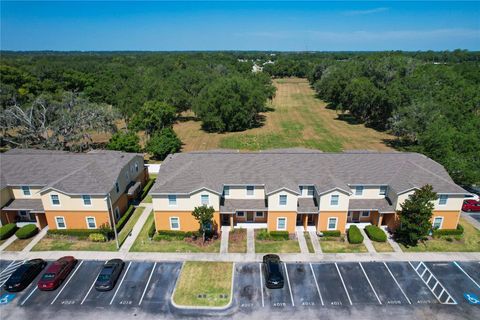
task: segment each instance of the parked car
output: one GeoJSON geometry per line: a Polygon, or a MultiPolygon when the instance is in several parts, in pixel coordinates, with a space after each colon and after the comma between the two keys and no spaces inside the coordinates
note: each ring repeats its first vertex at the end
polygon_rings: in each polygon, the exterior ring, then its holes
{"type": "Polygon", "coordinates": [[[99,291],[108,291],[113,289],[124,267],[125,263],[120,259],[113,259],[108,261],[103,267],[98,276],[95,283],[95,289],[99,291]]]}
{"type": "Polygon", "coordinates": [[[37,285],[39,290],[45,291],[54,290],[60,286],[63,281],[67,278],[70,273],[74,268],[78,261],[72,256],[66,256],[61,258],[54,262],[50,265],[42,276],[37,285]]]}
{"type": "Polygon", "coordinates": [[[281,261],[278,255],[268,254],[263,257],[264,273],[265,280],[267,288],[272,289],[276,289],[283,288],[284,284],[284,278],[281,266],[281,261]]]}
{"type": "Polygon", "coordinates": [[[11,292],[17,292],[21,291],[27,287],[47,265],[47,262],[42,259],[33,259],[26,262],[16,269],[7,280],[4,285],[4,290],[11,292]]]}
{"type": "Polygon", "coordinates": [[[471,212],[480,212],[480,201],[474,200],[464,200],[462,208],[462,211],[471,212]]]}

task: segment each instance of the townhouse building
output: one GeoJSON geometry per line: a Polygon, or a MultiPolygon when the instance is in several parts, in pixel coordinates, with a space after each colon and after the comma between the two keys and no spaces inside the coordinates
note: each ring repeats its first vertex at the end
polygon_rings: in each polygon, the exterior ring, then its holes
{"type": "Polygon", "coordinates": [[[0,191],[1,195],[0,208],[0,219],[2,224],[13,223],[20,225],[34,223],[40,228],[47,226],[51,229],[96,229],[103,225],[112,226],[112,219],[116,222],[127,209],[129,201],[135,197],[148,179],[148,172],[144,166],[143,155],[139,154],[100,150],[87,153],[74,153],[59,151],[24,149],[14,149],[0,155],[0,191]]]}
{"type": "Polygon", "coordinates": [[[182,153],[171,155],[162,164],[158,178],[151,192],[157,230],[172,230],[193,231],[198,230],[198,223],[191,214],[195,207],[204,205],[213,207],[215,211],[214,218],[216,226],[247,227],[266,228],[270,231],[278,230],[294,233],[297,228],[308,230],[339,230],[343,233],[351,223],[368,223],[387,226],[393,230],[398,224],[398,212],[402,203],[417,189],[427,184],[431,184],[439,197],[434,203],[432,226],[442,229],[453,229],[457,227],[464,196],[469,193],[454,183],[442,165],[423,155],[415,153],[357,151],[338,153],[326,153],[304,149],[285,149],[260,152],[241,153],[233,151],[219,150],[204,152],[182,153]]]}

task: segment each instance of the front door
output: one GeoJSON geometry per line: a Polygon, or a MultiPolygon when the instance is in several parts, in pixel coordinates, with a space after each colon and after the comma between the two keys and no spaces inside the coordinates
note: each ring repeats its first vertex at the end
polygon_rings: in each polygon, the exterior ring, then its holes
{"type": "Polygon", "coordinates": [[[354,210],[353,215],[352,221],[355,223],[361,222],[360,221],[360,213],[359,211],[355,211],[354,210]]]}
{"type": "Polygon", "coordinates": [[[247,217],[246,221],[249,222],[253,222],[254,220],[254,212],[250,211],[247,212],[247,217]]]}

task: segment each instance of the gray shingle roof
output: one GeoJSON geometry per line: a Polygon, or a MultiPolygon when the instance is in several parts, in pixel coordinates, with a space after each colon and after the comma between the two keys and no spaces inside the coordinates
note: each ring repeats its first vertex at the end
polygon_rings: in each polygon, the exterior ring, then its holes
{"type": "Polygon", "coordinates": [[[13,186],[25,185],[30,186],[39,186],[45,188],[51,187],[63,192],[73,194],[105,194],[111,190],[123,167],[138,154],[104,150],[85,153],[73,153],[58,151],[23,149],[14,149],[0,155],[0,164],[1,168],[0,183],[2,188],[8,185],[13,186]]]}
{"type": "Polygon", "coordinates": [[[319,211],[318,202],[317,204],[316,198],[298,198],[298,202],[297,211],[299,213],[318,213],[319,211]]]}
{"type": "Polygon", "coordinates": [[[10,202],[7,206],[3,207],[2,210],[9,211],[15,211],[24,210],[34,212],[44,212],[44,208],[41,199],[14,199],[14,200],[10,202]]]}
{"type": "Polygon", "coordinates": [[[237,211],[266,211],[268,207],[265,199],[225,199],[221,204],[220,208],[220,212],[225,213],[234,213],[237,211]]]}
{"type": "Polygon", "coordinates": [[[377,210],[382,213],[383,212],[387,213],[391,212],[395,212],[393,205],[390,200],[386,198],[380,199],[349,199],[349,211],[371,210],[377,210]]]}
{"type": "Polygon", "coordinates": [[[287,188],[298,192],[299,185],[314,185],[319,193],[325,192],[334,188],[340,188],[350,192],[349,185],[359,184],[388,185],[396,192],[400,193],[414,187],[421,187],[426,184],[431,184],[436,192],[447,193],[468,193],[463,189],[456,185],[442,166],[436,162],[421,154],[393,152],[387,153],[362,151],[357,153],[352,151],[345,153],[326,153],[301,149],[288,150],[241,153],[235,151],[180,153],[169,156],[163,163],[157,180],[152,190],[152,194],[167,194],[172,193],[187,194],[202,188],[207,188],[221,194],[224,185],[235,184],[241,184],[264,185],[267,194],[282,188],[287,188]]]}

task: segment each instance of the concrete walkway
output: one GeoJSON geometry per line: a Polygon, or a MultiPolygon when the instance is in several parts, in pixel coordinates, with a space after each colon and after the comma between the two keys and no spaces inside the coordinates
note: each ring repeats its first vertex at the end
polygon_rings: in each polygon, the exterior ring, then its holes
{"type": "Polygon", "coordinates": [[[386,226],[382,226],[381,229],[385,232],[387,236],[387,240],[391,247],[393,248],[394,252],[400,253],[404,251],[401,250],[401,248],[397,242],[393,239],[393,235],[392,235],[386,230],[386,226]]]}
{"type": "MultiPolygon", "coordinates": [[[[470,214],[462,211],[461,213],[461,217],[468,221],[471,224],[478,230],[480,230],[480,222],[475,219],[469,215],[470,214]]],[[[480,214],[480,213],[476,213],[479,214],[480,214]]]]}
{"type": "MultiPolygon", "coordinates": [[[[127,237],[122,245],[119,250],[121,252],[128,252],[143,228],[148,217],[150,213],[153,209],[153,205],[150,203],[140,203],[142,204],[138,206],[140,207],[144,207],[145,208],[141,215],[134,226],[128,237],[127,235],[127,237]]],[[[150,226],[146,226],[147,229],[150,226]]]]}
{"type": "Polygon", "coordinates": [[[250,228],[247,228],[247,254],[255,254],[255,244],[254,233],[254,229],[250,228]]]}
{"type": "Polygon", "coordinates": [[[306,240],[304,236],[304,231],[302,230],[296,230],[296,236],[298,240],[300,248],[301,253],[303,253],[308,254],[309,252],[307,245],[306,240]]]}
{"type": "Polygon", "coordinates": [[[314,251],[317,254],[324,252],[322,250],[319,242],[318,237],[315,231],[309,231],[310,238],[313,245],[314,251]]]}
{"type": "Polygon", "coordinates": [[[230,230],[230,226],[222,226],[221,229],[221,242],[220,253],[228,253],[229,236],[230,230]]]}
{"type": "Polygon", "coordinates": [[[1,246],[0,244],[0,251],[2,251],[6,248],[12,243],[16,240],[17,240],[17,237],[14,235],[13,235],[5,241],[1,246]]]}
{"type": "Polygon", "coordinates": [[[363,228],[359,228],[360,231],[364,238],[364,243],[369,253],[376,253],[376,251],[371,241],[365,232],[363,228]]]}
{"type": "Polygon", "coordinates": [[[47,226],[41,230],[40,231],[33,239],[22,251],[22,253],[29,252],[30,252],[35,245],[46,235],[48,230],[48,226],[47,226]]]}

